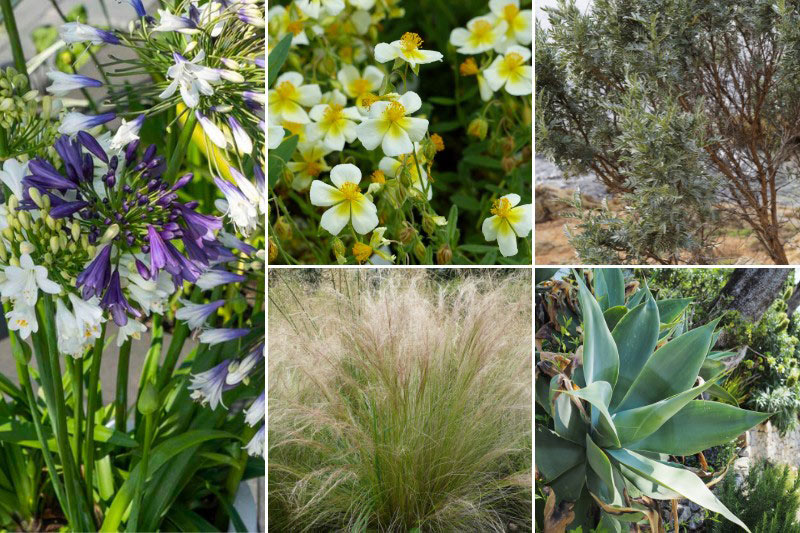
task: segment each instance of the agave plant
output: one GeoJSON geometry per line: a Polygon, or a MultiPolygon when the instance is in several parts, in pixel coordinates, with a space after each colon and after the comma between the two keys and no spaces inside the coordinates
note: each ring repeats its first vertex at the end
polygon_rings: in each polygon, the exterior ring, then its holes
{"type": "Polygon", "coordinates": [[[720,354],[709,351],[716,339],[714,332],[717,320],[686,332],[677,316],[683,313],[689,300],[656,302],[647,287],[640,289],[626,303],[621,271],[601,270],[595,276],[595,297],[576,273],[582,319],[582,357],[568,357],[540,352],[535,391],[539,405],[552,417],[552,428],[537,423],[535,441],[537,472],[553,492],[557,503],[572,502],[576,518],[571,527],[584,522],[594,504],[602,508],[602,530],[621,531],[621,523],[649,520],[655,532],[660,520],[654,500],[671,500],[685,498],[719,514],[749,531],[746,525],[724,506],[694,472],[668,459],[672,456],[688,456],[727,442],[768,418],[768,414],[747,411],[731,405],[701,399],[719,380],[725,370],[719,363],[720,354]],[[715,373],[704,379],[699,375],[712,369],[715,373]]]}

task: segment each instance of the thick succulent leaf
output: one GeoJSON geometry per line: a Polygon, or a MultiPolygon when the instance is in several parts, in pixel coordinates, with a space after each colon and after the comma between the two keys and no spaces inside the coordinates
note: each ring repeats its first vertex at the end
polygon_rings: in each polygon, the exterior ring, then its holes
{"type": "Polygon", "coordinates": [[[708,324],[690,331],[668,342],[652,354],[620,403],[619,410],[625,410],[652,404],[689,389],[694,383],[709,350],[712,333],[718,321],[718,319],[708,324]]]}
{"type": "MultiPolygon", "coordinates": [[[[622,525],[619,521],[604,512],[603,511],[601,519],[596,529],[596,533],[622,533],[622,525]]],[[[626,526],[626,530],[628,529],[626,526]]]]}
{"type": "Polygon", "coordinates": [[[564,391],[564,394],[568,394],[584,400],[590,403],[592,407],[592,419],[593,429],[597,432],[600,444],[604,446],[610,446],[619,447],[620,445],[608,408],[611,396],[611,387],[607,382],[601,381],[597,381],[578,390],[564,391]]]}
{"type": "Polygon", "coordinates": [[[625,285],[623,275],[621,269],[615,268],[597,268],[593,270],[595,298],[600,302],[601,309],[605,310],[617,306],[624,306],[625,285]]]}
{"type": "Polygon", "coordinates": [[[625,482],[626,488],[630,497],[637,498],[643,495],[653,499],[663,500],[682,499],[681,495],[651,480],[641,476],[623,464],[616,461],[614,461],[615,466],[618,467],[625,482]]]}
{"type": "MultiPolygon", "coordinates": [[[[691,401],[713,385],[713,380],[656,403],[628,410],[618,412],[611,416],[622,446],[626,448],[630,444],[641,440],[655,432],[664,424],[678,413],[691,401]]],[[[662,452],[664,450],[652,450],[662,452]]]]}
{"type": "Polygon", "coordinates": [[[542,282],[549,280],[559,271],[559,268],[535,268],[535,282],[537,285],[542,282]]]}
{"type": "Polygon", "coordinates": [[[607,326],[611,332],[618,323],[628,312],[628,308],[624,306],[619,306],[611,307],[604,311],[603,315],[607,326]]]}
{"type": "Polygon", "coordinates": [[[541,473],[545,480],[552,480],[585,461],[586,451],[583,447],[562,438],[552,431],[537,424],[535,436],[535,461],[537,470],[541,473]]]}
{"type": "Polygon", "coordinates": [[[662,324],[670,324],[680,317],[691,302],[693,300],[689,298],[681,298],[679,299],[667,299],[659,300],[657,303],[662,324]]]}
{"type": "Polygon", "coordinates": [[[618,506],[624,504],[622,493],[624,486],[619,472],[616,472],[610,460],[600,447],[596,445],[588,434],[586,436],[586,458],[590,470],[587,470],[587,485],[591,491],[607,504],[618,506]],[[592,472],[597,478],[597,480],[592,480],[590,475],[592,472]]]}
{"type": "Polygon", "coordinates": [[[700,369],[699,374],[704,380],[708,380],[713,376],[718,375],[726,371],[726,366],[724,362],[717,360],[706,358],[703,362],[700,369]]]}
{"type": "Polygon", "coordinates": [[[738,400],[725,389],[718,384],[714,383],[706,392],[710,397],[715,398],[723,402],[734,406],[738,406],[738,400]]]}
{"type": "Polygon", "coordinates": [[[658,339],[659,329],[659,317],[657,304],[649,293],[645,302],[635,307],[619,321],[612,331],[612,335],[618,350],[620,368],[617,383],[614,389],[610,405],[612,409],[618,405],[649,358],[653,353],[658,339]]]}
{"type": "Polygon", "coordinates": [[[552,416],[552,407],[549,398],[549,393],[550,387],[549,382],[544,375],[539,375],[541,376],[535,379],[535,397],[536,401],[545,411],[550,416],[552,416]]]}
{"type": "Polygon", "coordinates": [[[689,471],[681,468],[675,467],[653,460],[631,451],[622,449],[607,450],[608,454],[641,476],[657,483],[673,491],[711,511],[719,513],[724,517],[742,527],[749,532],[747,526],[739,519],[721,502],[716,497],[696,475],[689,471]]]}
{"type": "Polygon", "coordinates": [[[593,526],[593,522],[592,510],[594,506],[594,501],[586,488],[584,488],[574,505],[573,510],[575,517],[571,523],[567,527],[567,531],[573,531],[580,529],[581,532],[589,532],[593,526]]]}
{"type": "Polygon", "coordinates": [[[710,401],[692,400],[673,417],[661,426],[658,430],[642,440],[627,447],[636,450],[656,451],[678,456],[693,455],[711,447],[729,442],[751,428],[766,420],[771,414],[745,410],[729,405],[710,401]]]}
{"type": "Polygon", "coordinates": [[[584,377],[587,385],[597,381],[604,381],[610,384],[612,389],[616,383],[619,369],[619,358],[617,349],[598,303],[587,288],[580,275],[576,273],[576,278],[579,285],[579,297],[583,318],[583,331],[584,335],[583,358],[584,377]]]}
{"type": "Polygon", "coordinates": [[[555,432],[563,438],[573,442],[584,447],[585,439],[585,435],[588,431],[588,421],[584,420],[582,415],[569,396],[561,394],[557,394],[559,381],[558,376],[554,376],[550,383],[550,391],[549,396],[553,415],[555,432]]]}
{"type": "Polygon", "coordinates": [[[585,485],[586,475],[586,466],[584,461],[574,467],[550,482],[548,484],[556,495],[556,504],[564,500],[571,501],[575,501],[580,497],[585,485]]]}
{"type": "Polygon", "coordinates": [[[642,289],[637,290],[625,304],[628,309],[632,309],[639,305],[644,300],[645,296],[650,294],[649,290],[645,288],[640,288],[642,289]]]}

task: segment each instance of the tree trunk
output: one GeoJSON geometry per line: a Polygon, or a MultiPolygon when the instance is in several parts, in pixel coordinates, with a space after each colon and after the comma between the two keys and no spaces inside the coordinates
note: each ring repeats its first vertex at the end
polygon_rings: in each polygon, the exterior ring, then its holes
{"type": "MultiPolygon", "coordinates": [[[[737,268],[733,273],[719,295],[711,310],[710,316],[720,316],[727,311],[738,311],[743,318],[753,323],[758,323],[769,307],[780,294],[784,283],[793,269],[779,268],[737,268]]],[[[727,335],[723,332],[715,346],[726,347],[730,340],[727,335]]]]}
{"type": "Polygon", "coordinates": [[[792,294],[787,302],[787,315],[791,316],[800,305],[800,284],[795,286],[792,294]]]}

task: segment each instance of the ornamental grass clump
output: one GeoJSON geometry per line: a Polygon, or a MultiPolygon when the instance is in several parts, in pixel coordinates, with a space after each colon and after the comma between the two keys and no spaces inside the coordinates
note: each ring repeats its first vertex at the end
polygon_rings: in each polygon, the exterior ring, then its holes
{"type": "Polygon", "coordinates": [[[637,290],[626,302],[624,281],[620,269],[595,270],[594,296],[580,275],[575,274],[579,287],[583,342],[574,355],[539,352],[536,375],[536,398],[544,413],[536,428],[536,473],[550,489],[544,518],[546,523],[558,516],[573,516],[565,524],[595,526],[588,520],[600,511],[601,528],[621,529],[621,522],[648,522],[653,532],[660,529],[659,500],[687,499],[748,530],[746,525],[715,496],[696,472],[672,460],[670,456],[690,456],[732,440],[770,416],[705,399],[704,393],[719,395],[718,383],[725,372],[722,354],[709,351],[715,342],[717,320],[685,332],[685,322],[679,318],[689,302],[678,300],[656,302],[647,287],[637,290]]]}
{"type": "Polygon", "coordinates": [[[354,272],[324,271],[317,286],[298,284],[273,270],[270,294],[270,393],[268,498],[270,525],[275,531],[360,530],[403,531],[506,531],[511,523],[521,530],[531,531],[531,500],[530,277],[510,273],[506,278],[484,274],[435,282],[431,276],[401,272],[365,276],[354,272]]]}

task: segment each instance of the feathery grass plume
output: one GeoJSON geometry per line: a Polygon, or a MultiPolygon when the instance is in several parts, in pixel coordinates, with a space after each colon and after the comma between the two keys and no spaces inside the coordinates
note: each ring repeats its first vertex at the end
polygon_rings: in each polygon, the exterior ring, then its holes
{"type": "Polygon", "coordinates": [[[365,528],[387,531],[506,531],[511,522],[521,530],[531,531],[531,322],[530,273],[472,271],[468,274],[446,271],[432,273],[404,270],[370,272],[341,270],[304,273],[270,272],[269,371],[269,492],[270,526],[280,530],[302,531],[365,528]]]}

